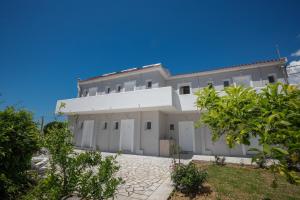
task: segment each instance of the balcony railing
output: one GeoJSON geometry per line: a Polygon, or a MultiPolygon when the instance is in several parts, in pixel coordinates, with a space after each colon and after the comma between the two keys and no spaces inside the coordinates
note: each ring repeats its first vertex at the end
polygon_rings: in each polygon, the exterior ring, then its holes
{"type": "MultiPolygon", "coordinates": [[[[123,112],[146,111],[160,110],[161,111],[197,111],[196,102],[197,97],[193,94],[179,95],[177,90],[173,90],[171,86],[164,87],[131,91],[118,93],[114,93],[102,95],[91,96],[69,99],[61,100],[57,101],[56,109],[56,113],[61,112],[65,114],[79,114],[100,113],[123,112]]],[[[263,87],[258,87],[254,88],[259,93],[263,87]]],[[[225,91],[220,91],[219,95],[225,95],[225,91]]]]}

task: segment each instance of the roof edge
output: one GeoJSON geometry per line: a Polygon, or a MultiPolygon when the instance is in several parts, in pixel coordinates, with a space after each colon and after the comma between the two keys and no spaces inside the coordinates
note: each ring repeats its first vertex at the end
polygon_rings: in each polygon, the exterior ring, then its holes
{"type": "Polygon", "coordinates": [[[153,64],[147,65],[140,67],[126,69],[119,72],[117,72],[107,73],[102,75],[89,78],[83,80],[77,79],[78,84],[82,84],[89,83],[96,81],[111,79],[115,77],[143,72],[152,71],[158,69],[161,73],[166,79],[171,79],[182,78],[186,77],[202,75],[218,73],[226,71],[232,71],[256,67],[260,67],[274,63],[282,64],[286,64],[287,63],[287,59],[286,57],[282,57],[282,58],[266,60],[262,61],[258,61],[250,63],[236,65],[221,67],[214,69],[182,74],[171,75],[168,69],[164,68],[162,64],[160,63],[153,64]]]}

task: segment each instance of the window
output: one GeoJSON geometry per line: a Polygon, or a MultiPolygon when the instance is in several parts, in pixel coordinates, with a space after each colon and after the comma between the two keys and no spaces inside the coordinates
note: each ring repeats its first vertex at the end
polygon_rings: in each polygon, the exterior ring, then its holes
{"type": "Polygon", "coordinates": [[[152,126],[151,122],[146,122],[146,130],[150,130],[151,128],[151,124],[152,126]]]}
{"type": "Polygon", "coordinates": [[[152,87],[152,81],[147,81],[146,89],[147,87],[147,89],[151,89],[152,87]]]}
{"type": "Polygon", "coordinates": [[[179,90],[179,93],[182,94],[190,94],[190,86],[186,85],[185,86],[181,86],[179,90]]]}
{"type": "Polygon", "coordinates": [[[120,86],[119,84],[117,87],[117,92],[121,92],[122,88],[121,84],[120,86]]]}
{"type": "Polygon", "coordinates": [[[226,87],[230,86],[230,84],[229,80],[225,80],[224,82],[223,80],[223,86],[226,87]]]}
{"type": "Polygon", "coordinates": [[[114,126],[115,130],[117,130],[119,129],[119,123],[117,122],[115,122],[115,128],[114,126]]]}
{"type": "Polygon", "coordinates": [[[274,75],[269,75],[268,78],[269,83],[275,83],[275,79],[274,75]]]}
{"type": "Polygon", "coordinates": [[[170,130],[175,130],[174,124],[170,124],[170,130]]]}
{"type": "Polygon", "coordinates": [[[108,86],[106,89],[106,93],[109,94],[110,92],[110,88],[108,86]]]}
{"type": "Polygon", "coordinates": [[[107,128],[107,122],[104,122],[104,124],[103,129],[106,130],[107,128]]]}

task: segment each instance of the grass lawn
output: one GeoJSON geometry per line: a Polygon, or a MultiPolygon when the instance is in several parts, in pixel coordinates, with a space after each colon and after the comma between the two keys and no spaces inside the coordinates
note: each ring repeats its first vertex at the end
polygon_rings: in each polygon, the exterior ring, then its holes
{"type": "Polygon", "coordinates": [[[231,199],[238,200],[268,200],[266,199],[275,200],[287,200],[300,199],[300,186],[291,185],[285,181],[283,177],[279,176],[278,187],[274,189],[270,186],[273,179],[273,174],[266,170],[262,169],[258,169],[250,166],[246,166],[232,165],[228,164],[224,166],[218,166],[208,162],[195,162],[199,168],[207,170],[209,176],[208,178],[208,182],[204,185],[204,189],[195,197],[191,198],[186,196],[179,192],[174,192],[171,197],[170,200],[191,199],[214,199],[227,200],[231,199]]]}

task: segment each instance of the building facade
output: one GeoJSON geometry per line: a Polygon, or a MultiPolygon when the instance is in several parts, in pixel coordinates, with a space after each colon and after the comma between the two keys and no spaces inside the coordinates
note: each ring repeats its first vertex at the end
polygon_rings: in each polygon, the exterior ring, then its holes
{"type": "Polygon", "coordinates": [[[272,60],[230,67],[221,68],[213,70],[179,75],[171,75],[168,70],[160,64],[155,64],[111,73],[83,80],[78,80],[78,97],[71,99],[57,100],[56,112],[61,112],[68,116],[70,127],[74,134],[74,144],[80,148],[90,148],[108,152],[116,152],[120,150],[127,153],[159,156],[162,149],[160,143],[164,140],[173,141],[179,145],[184,152],[191,152],[195,154],[237,156],[247,156],[247,150],[253,146],[257,147],[258,141],[254,138],[250,146],[240,145],[232,149],[228,148],[223,138],[213,144],[211,140],[211,133],[207,127],[195,128],[195,122],[201,117],[201,113],[195,105],[196,97],[193,92],[212,84],[217,90],[221,91],[226,87],[232,85],[244,85],[253,87],[258,91],[268,83],[281,82],[286,82],[286,75],[285,70],[286,58],[272,60]]]}

